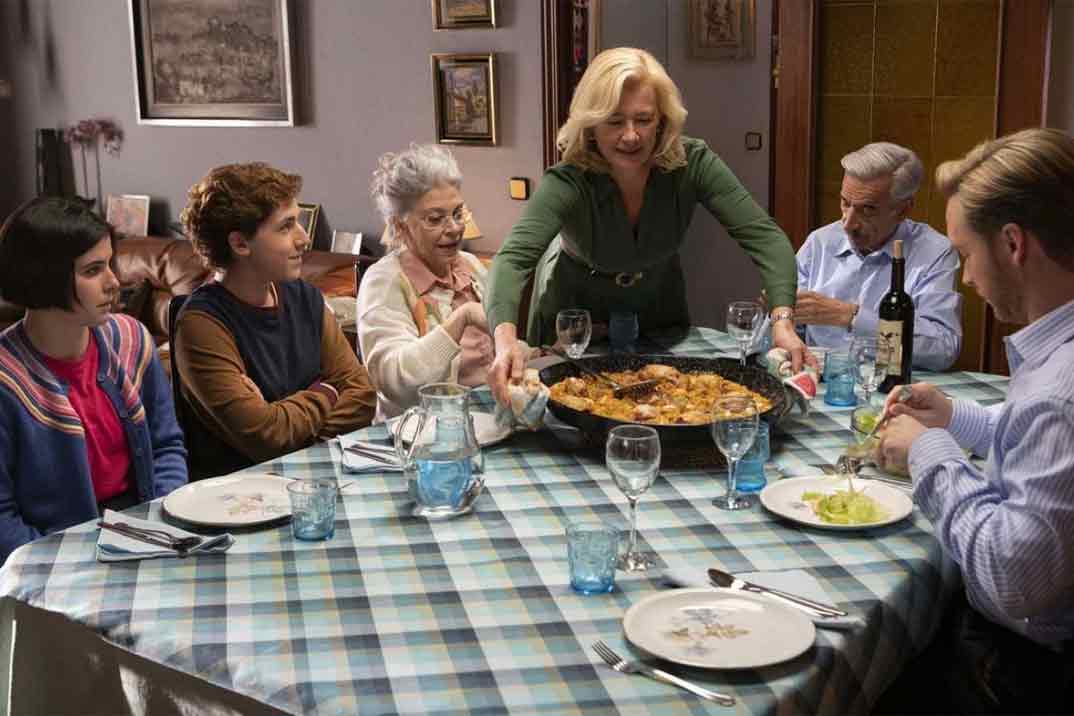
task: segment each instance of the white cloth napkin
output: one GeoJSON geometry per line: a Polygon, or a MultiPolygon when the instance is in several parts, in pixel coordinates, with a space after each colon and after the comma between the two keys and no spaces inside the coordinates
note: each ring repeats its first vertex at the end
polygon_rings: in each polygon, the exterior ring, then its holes
{"type": "MultiPolygon", "coordinates": [[[[800,568],[783,571],[738,573],[736,577],[768,588],[777,589],[820,602],[832,605],[832,600],[813,576],[800,568]]],[[[675,587],[711,587],[706,570],[694,567],[667,568],[663,573],[664,581],[675,587]]],[[[810,617],[816,626],[831,629],[846,630],[865,625],[865,621],[860,617],[852,614],[845,617],[810,617]]]]}
{"type": "MultiPolygon", "coordinates": [[[[394,459],[392,459],[393,464],[388,464],[347,449],[351,445],[362,445],[363,441],[347,435],[340,435],[337,439],[342,455],[342,466],[345,473],[368,473],[401,472],[403,467],[394,459]]],[[[385,450],[386,445],[376,444],[372,449],[388,454],[385,450]]]]}
{"type": "MultiPolygon", "coordinates": [[[[97,544],[96,555],[99,562],[114,562],[166,557],[178,557],[178,553],[174,550],[135,539],[108,529],[100,528],[97,544]]],[[[229,533],[211,536],[198,535],[163,522],[140,519],[106,509],[102,519],[109,523],[123,522],[137,528],[151,529],[166,532],[176,538],[193,537],[203,537],[202,543],[187,552],[188,556],[206,553],[221,553],[230,548],[235,541],[233,536],[229,533]]]]}
{"type": "Polygon", "coordinates": [[[510,405],[506,406],[496,403],[495,418],[497,424],[509,429],[538,430],[542,424],[546,405],[550,395],[549,389],[540,382],[538,371],[532,368],[526,368],[522,384],[508,384],[510,405]]]}

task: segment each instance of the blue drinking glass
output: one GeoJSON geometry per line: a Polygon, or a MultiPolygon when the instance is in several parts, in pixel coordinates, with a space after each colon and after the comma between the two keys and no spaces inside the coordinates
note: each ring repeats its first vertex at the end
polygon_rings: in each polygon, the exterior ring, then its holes
{"type": "Polygon", "coordinates": [[[851,407],[857,405],[857,398],[855,392],[855,377],[848,351],[831,351],[826,355],[824,379],[826,387],[824,398],[825,403],[835,406],[844,407],[851,407]]]}
{"type": "Polygon", "coordinates": [[[571,586],[575,591],[586,595],[611,592],[614,588],[619,536],[618,530],[602,522],[580,523],[569,524],[566,532],[571,586]]]}
{"type": "Polygon", "coordinates": [[[334,534],[338,485],[334,479],[319,478],[308,480],[294,480],[287,485],[292,511],[292,527],[293,535],[296,539],[317,541],[331,539],[334,534]]]}
{"type": "Polygon", "coordinates": [[[741,459],[736,469],[736,475],[737,491],[742,492],[758,492],[766,486],[765,465],[770,458],[769,424],[761,419],[758,425],[756,436],[752,445],[741,459]]]}

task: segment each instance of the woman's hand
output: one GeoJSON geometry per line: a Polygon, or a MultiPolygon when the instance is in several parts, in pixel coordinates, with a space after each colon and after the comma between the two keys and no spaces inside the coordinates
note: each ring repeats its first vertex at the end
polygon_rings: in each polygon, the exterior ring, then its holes
{"type": "Polygon", "coordinates": [[[790,354],[793,372],[796,374],[802,370],[803,364],[809,365],[815,369],[819,369],[816,358],[807,351],[804,343],[795,331],[792,321],[785,319],[774,322],[772,326],[772,334],[773,346],[787,350],[790,354]]]}
{"type": "Polygon", "coordinates": [[[946,429],[950,423],[953,412],[953,406],[951,400],[935,386],[925,383],[917,383],[909,386],[912,392],[911,398],[903,402],[896,400],[902,386],[897,386],[890,391],[885,406],[885,411],[892,416],[908,415],[927,428],[941,428],[946,429]]]}
{"type": "Polygon", "coordinates": [[[517,339],[517,327],[511,323],[502,323],[496,328],[494,337],[496,356],[488,372],[487,380],[495,399],[502,405],[510,405],[509,384],[521,382],[526,362],[528,346],[517,339]]]}
{"type": "Polygon", "coordinates": [[[487,320],[484,308],[480,303],[471,301],[456,307],[443,323],[444,329],[455,342],[459,343],[467,326],[475,326],[487,332],[487,320]]]}

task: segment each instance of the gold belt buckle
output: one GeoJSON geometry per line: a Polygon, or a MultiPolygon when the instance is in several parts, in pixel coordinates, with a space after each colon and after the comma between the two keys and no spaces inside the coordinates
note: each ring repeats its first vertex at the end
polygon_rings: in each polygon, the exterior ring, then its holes
{"type": "Polygon", "coordinates": [[[632,273],[626,272],[621,272],[615,275],[614,280],[617,286],[624,288],[628,288],[631,287],[643,277],[643,272],[636,272],[632,273]]]}

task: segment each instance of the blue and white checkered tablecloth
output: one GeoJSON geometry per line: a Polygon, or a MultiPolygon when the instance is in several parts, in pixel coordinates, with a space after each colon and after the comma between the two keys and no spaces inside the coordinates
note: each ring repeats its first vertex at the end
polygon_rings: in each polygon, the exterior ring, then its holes
{"type": "MultiPolygon", "coordinates": [[[[594,452],[562,450],[551,433],[519,434],[485,451],[487,489],[470,517],[435,524],[409,517],[406,486],[400,474],[360,475],[339,502],[335,539],[321,544],[294,541],[289,525],[241,535],[227,555],[103,564],[93,558],[97,529],[89,522],[18,549],[0,571],[0,594],[64,615],[139,655],[291,712],[327,714],[420,713],[731,713],[675,688],[608,669],[590,649],[601,638],[622,653],[630,653],[620,621],[627,607],[661,588],[660,569],[641,575],[618,573],[618,590],[603,596],[582,597],[569,589],[564,530],[569,520],[595,516],[626,527],[629,507],[594,452]]],[[[802,568],[816,577],[832,601],[864,614],[867,626],[848,632],[818,630],[814,648],[792,661],[757,670],[731,672],[668,667],[682,676],[737,696],[737,713],[864,713],[935,629],[943,604],[958,585],[955,567],[942,558],[927,522],[920,515],[883,529],[849,533],[803,529],[776,519],[761,508],[728,514],[711,506],[710,498],[722,492],[723,475],[696,470],[666,470],[640,502],[640,537],[669,565],[719,566],[732,572],[802,568]]],[[[849,439],[849,409],[830,408],[818,398],[810,415],[785,418],[773,441],[774,458],[788,476],[815,474],[834,463],[849,439]]],[[[260,467],[292,476],[341,475],[337,449],[323,443],[260,467]]],[[[1003,400],[1006,378],[955,372],[929,377],[951,395],[992,403],[1003,400]]],[[[726,335],[696,328],[683,339],[662,347],[679,354],[709,355],[734,350],[726,335]]],[[[135,514],[159,515],[159,504],[136,507],[135,514]]]]}

